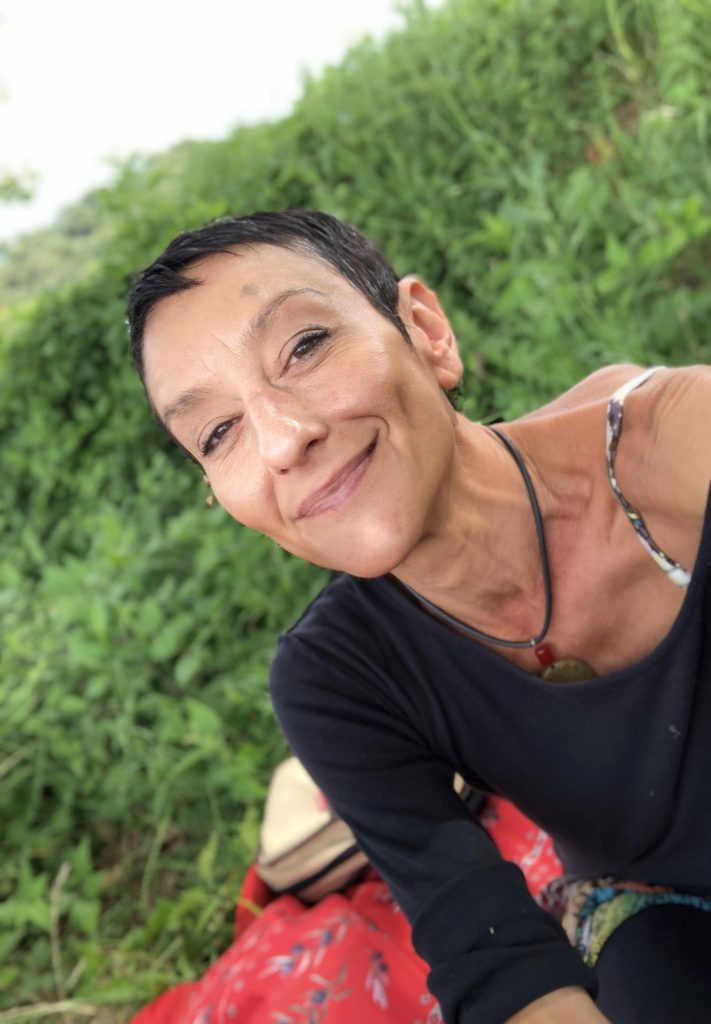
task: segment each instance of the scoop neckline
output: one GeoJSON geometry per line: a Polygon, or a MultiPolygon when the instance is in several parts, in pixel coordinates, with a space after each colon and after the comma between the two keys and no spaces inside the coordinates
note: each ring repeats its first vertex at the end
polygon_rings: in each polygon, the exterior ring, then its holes
{"type": "Polygon", "coordinates": [[[447,637],[465,645],[472,645],[484,658],[488,658],[527,685],[534,684],[547,691],[578,693],[610,685],[632,674],[639,674],[664,656],[686,625],[704,574],[702,570],[708,561],[707,550],[711,544],[711,484],[709,484],[700,540],[692,574],[681,605],[667,633],[647,655],[625,667],[583,681],[555,682],[529,672],[504,657],[495,650],[450,627],[430,614],[401,588],[395,578],[390,576],[382,577],[388,584],[388,589],[438,632],[444,631],[447,637]]]}

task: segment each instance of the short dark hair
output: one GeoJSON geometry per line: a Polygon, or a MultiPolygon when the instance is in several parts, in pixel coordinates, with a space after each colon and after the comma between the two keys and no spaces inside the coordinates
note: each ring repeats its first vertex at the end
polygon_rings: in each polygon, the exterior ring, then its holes
{"type": "Polygon", "coordinates": [[[185,271],[199,260],[213,254],[230,253],[241,247],[271,245],[316,256],[330,264],[350,283],[363,294],[373,307],[393,324],[410,345],[410,339],[405,326],[398,313],[398,279],[392,267],[372,244],[355,228],[324,212],[302,209],[290,209],[281,211],[259,211],[247,216],[219,218],[198,229],[186,231],[175,238],[152,264],[135,276],[128,300],[128,319],[132,361],[144,383],[143,338],[147,318],[156,305],[163,299],[199,284],[200,280],[186,276],[185,271]]]}

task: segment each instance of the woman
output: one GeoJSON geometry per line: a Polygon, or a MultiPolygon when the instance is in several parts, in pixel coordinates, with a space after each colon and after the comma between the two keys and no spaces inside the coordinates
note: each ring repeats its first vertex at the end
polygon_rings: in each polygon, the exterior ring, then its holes
{"type": "Polygon", "coordinates": [[[493,429],[465,420],[445,397],[463,372],[454,335],[436,297],[416,276],[398,280],[380,255],[354,230],[323,214],[291,210],[220,222],[181,236],[136,281],[129,306],[133,357],[156,417],[205,472],[217,499],[235,519],[267,535],[296,556],[341,572],[279,643],[270,681],[277,716],[293,748],[389,883],[412,924],[414,945],[431,966],[430,985],[451,1023],[700,1021],[711,1001],[707,960],[711,947],[711,807],[707,729],[710,716],[711,666],[711,514],[706,510],[711,467],[711,373],[705,368],[674,370],[618,366],[598,372],[532,415],[493,429]],[[587,960],[571,946],[557,920],[530,900],[519,871],[502,860],[451,788],[453,769],[482,790],[507,796],[554,837],[568,877],[586,881],[550,895],[587,960]]]}

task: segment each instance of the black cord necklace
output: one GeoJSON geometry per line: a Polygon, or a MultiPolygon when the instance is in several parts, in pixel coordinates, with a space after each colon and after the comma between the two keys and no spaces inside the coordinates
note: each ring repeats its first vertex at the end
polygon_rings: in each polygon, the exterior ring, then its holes
{"type": "Polygon", "coordinates": [[[436,618],[475,639],[506,648],[535,648],[542,642],[548,632],[552,611],[552,598],[549,563],[545,541],[541,510],[532,480],[519,451],[510,439],[495,427],[487,428],[498,437],[514,459],[526,486],[533,514],[538,542],[545,594],[545,605],[544,620],[540,630],[532,639],[515,641],[497,637],[468,625],[450,614],[420,594],[403,581],[400,581],[410,594],[436,618]]]}
{"type": "Polygon", "coordinates": [[[576,682],[595,678],[598,673],[583,659],[567,657],[555,660],[549,644],[542,643],[549,629],[552,612],[552,595],[549,563],[545,540],[541,510],[532,480],[522,457],[516,446],[505,434],[493,427],[488,427],[504,445],[515,461],[526,486],[533,514],[539,549],[545,596],[544,620],[540,631],[529,640],[513,641],[494,636],[464,623],[421,595],[402,580],[400,582],[413,597],[438,620],[474,639],[510,649],[533,649],[543,668],[543,678],[555,682],[576,682]]]}

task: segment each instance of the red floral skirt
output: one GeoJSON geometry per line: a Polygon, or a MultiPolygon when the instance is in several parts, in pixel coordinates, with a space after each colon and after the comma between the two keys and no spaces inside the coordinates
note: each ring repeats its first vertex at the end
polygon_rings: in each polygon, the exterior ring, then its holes
{"type": "MultiPolygon", "coordinates": [[[[247,874],[236,914],[237,938],[199,981],[178,986],[148,1005],[133,1018],[131,1024],[324,1024],[351,1024],[362,1020],[374,1024],[442,1024],[438,1005],[425,986],[428,968],[412,949],[409,925],[383,881],[369,868],[359,881],[342,892],[331,894],[309,907],[290,895],[275,896],[260,881],[253,867],[247,874]]],[[[561,871],[548,837],[507,802],[496,798],[489,801],[481,819],[505,859],[519,863],[534,896],[561,871]]]]}

